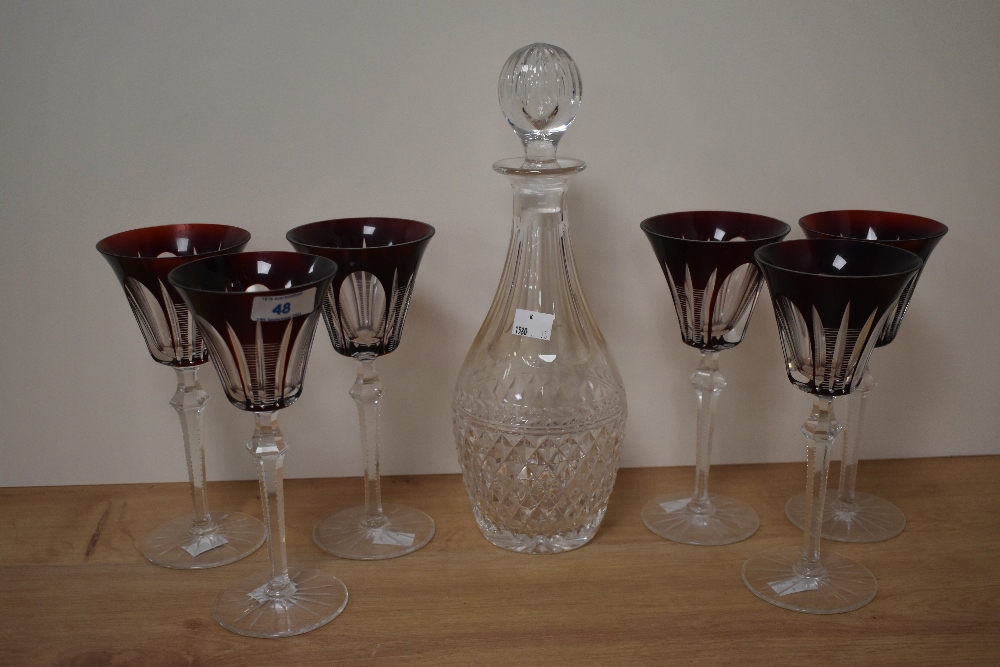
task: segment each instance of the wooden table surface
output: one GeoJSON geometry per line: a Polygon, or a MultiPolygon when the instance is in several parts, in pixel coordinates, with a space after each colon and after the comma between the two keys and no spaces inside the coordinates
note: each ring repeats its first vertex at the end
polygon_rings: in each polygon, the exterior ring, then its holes
{"type": "MultiPolygon", "coordinates": [[[[388,561],[356,562],[329,557],[311,543],[312,526],[334,508],[355,504],[363,494],[359,479],[286,480],[289,562],[333,572],[349,586],[350,601],[342,616],[312,633],[273,641],[234,635],[215,624],[209,609],[217,592],[231,582],[266,568],[266,548],[238,563],[206,571],[172,571],[148,564],[137,551],[134,543],[155,525],[185,509],[190,498],[185,484],[166,484],[0,489],[0,664],[70,667],[137,667],[366,664],[435,665],[893,665],[1000,665],[1000,456],[862,462],[857,488],[891,499],[905,512],[909,523],[900,537],[866,546],[823,542],[823,550],[836,550],[867,565],[880,586],[875,601],[855,612],[831,616],[814,616],[779,609],[756,598],[741,582],[741,564],[751,554],[801,542],[801,534],[782,515],[785,500],[805,487],[804,463],[712,467],[712,490],[748,501],[761,516],[761,529],[745,542],[719,547],[692,547],[663,540],[646,530],[639,516],[644,503],[658,493],[690,486],[693,468],[622,469],[603,525],[591,545],[554,557],[512,554],[492,546],[479,534],[459,475],[385,478],[385,500],[416,505],[435,517],[438,532],[429,545],[412,555],[388,561]]],[[[256,482],[214,482],[209,488],[211,506],[259,514],[256,482]]]]}

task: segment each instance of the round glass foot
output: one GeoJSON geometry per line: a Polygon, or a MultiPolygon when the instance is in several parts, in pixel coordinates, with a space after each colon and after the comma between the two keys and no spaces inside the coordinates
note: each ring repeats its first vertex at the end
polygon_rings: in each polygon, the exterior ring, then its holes
{"type": "Polygon", "coordinates": [[[648,503],[642,511],[642,520],[653,533],[670,540],[693,545],[722,545],[738,542],[751,536],[759,528],[759,520],[754,510],[744,503],[725,496],[708,494],[712,509],[708,514],[693,511],[689,504],[691,499],[690,495],[669,495],[657,497],[648,503]]]}
{"type": "Polygon", "coordinates": [[[290,584],[281,591],[268,591],[269,573],[263,573],[247,578],[216,596],[212,610],[213,616],[220,625],[233,632],[246,636],[266,638],[291,636],[308,632],[326,624],[339,615],[347,605],[348,593],[344,583],[334,576],[319,570],[291,567],[288,571],[290,584]]]}
{"type": "Polygon", "coordinates": [[[375,527],[365,524],[365,508],[361,506],[346,509],[329,516],[316,525],[313,535],[316,544],[326,552],[342,558],[362,560],[376,560],[398,557],[414,552],[428,543],[435,533],[435,525],[431,517],[419,510],[407,506],[383,504],[383,513],[386,521],[375,527]]]}
{"type": "Polygon", "coordinates": [[[874,598],[877,590],[877,582],[869,570],[856,562],[834,553],[823,554],[820,560],[826,571],[818,576],[809,576],[799,573],[802,547],[788,547],[773,553],[754,555],[744,563],[742,571],[744,583],[756,595],[767,602],[786,609],[813,614],[830,614],[848,612],[864,606],[874,598]]]}
{"type": "Polygon", "coordinates": [[[239,512],[228,512],[211,515],[217,526],[214,531],[199,533],[192,530],[193,515],[176,518],[158,526],[138,545],[142,555],[155,565],[175,569],[203,569],[225,565],[241,559],[256,551],[264,543],[266,529],[260,520],[239,512]]]}
{"type": "MultiPolygon", "coordinates": [[[[855,492],[855,503],[845,504],[834,494],[827,494],[823,515],[822,538],[836,541],[858,543],[871,543],[887,540],[897,535],[904,529],[906,520],[901,510],[890,502],[879,497],[863,492],[855,492]]],[[[785,507],[786,516],[797,527],[801,529],[804,524],[806,498],[805,494],[801,493],[789,499],[785,507]]]]}

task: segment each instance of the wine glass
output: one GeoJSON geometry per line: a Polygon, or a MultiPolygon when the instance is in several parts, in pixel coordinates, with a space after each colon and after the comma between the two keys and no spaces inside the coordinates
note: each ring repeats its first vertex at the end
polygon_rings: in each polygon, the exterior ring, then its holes
{"type": "Polygon", "coordinates": [[[642,510],[642,520],[651,531],[667,539],[693,545],[721,545],[740,541],[755,533],[760,520],[751,507],[737,500],[707,491],[715,411],[718,397],[726,384],[718,366],[719,352],[736,346],[743,339],[761,284],[761,274],[754,260],[754,252],[760,247],[780,241],[791,229],[786,223],[767,217],[742,213],[710,211],[698,211],[655,216],[643,221],[640,226],[649,239],[666,278],[675,307],[683,341],[701,351],[701,363],[691,376],[698,404],[695,491],[664,495],[653,499],[642,510]]]}
{"type": "Polygon", "coordinates": [[[379,470],[378,411],[384,388],[374,369],[375,358],[392,352],[399,345],[418,266],[424,251],[435,230],[423,222],[394,218],[353,218],[321,221],[294,228],[285,235],[296,250],[326,257],[336,262],[338,269],[323,302],[324,317],[333,347],[338,353],[358,360],[358,375],[349,393],[356,403],[359,417],[364,469],[365,503],[361,505],[338,511],[321,521],[314,529],[314,541],[325,551],[343,558],[370,560],[398,557],[415,551],[429,542],[435,531],[434,521],[422,511],[407,506],[382,503],[379,470]]]}
{"type": "Polygon", "coordinates": [[[344,609],[349,594],[341,580],[322,571],[288,566],[285,545],[283,462],[287,445],[277,423],[277,411],[292,404],[301,394],[306,367],[319,317],[323,296],[336,271],[336,264],[324,258],[289,252],[253,252],[195,261],[172,271],[169,278],[194,314],[228,398],[237,408],[255,413],[255,430],[247,446],[257,465],[263,513],[267,527],[270,568],[219,593],[213,606],[213,615],[222,626],[239,634],[257,637],[280,637],[304,633],[328,623],[344,609]]]}
{"type": "Polygon", "coordinates": [[[153,360],[175,369],[178,387],[170,402],[180,418],[194,511],[160,525],[141,541],[138,549],[152,564],[179,569],[203,569],[228,564],[255,552],[264,541],[264,525],[256,519],[240,512],[210,513],[207,500],[204,452],[201,437],[201,415],[209,396],[198,382],[198,370],[208,355],[202,338],[183,300],[166,278],[170,270],[196,259],[241,251],[250,239],[250,233],[241,228],[214,224],[178,224],[136,229],[115,234],[100,241],[96,246],[117,275],[153,360]]]}
{"type": "Polygon", "coordinates": [[[901,294],[923,265],[918,256],[897,248],[851,240],[796,240],[769,245],[754,254],[765,275],[777,319],[789,381],[814,396],[812,412],[803,427],[807,448],[807,481],[805,521],[802,548],[789,547],[776,552],[753,556],[743,564],[743,581],[757,596],[780,607],[808,613],[829,614],[850,611],[868,603],[876,595],[877,581],[866,567],[834,553],[820,554],[820,530],[822,526],[830,447],[839,431],[833,408],[834,397],[851,393],[858,385],[872,351],[889,320],[901,294]]]}
{"type": "MultiPolygon", "coordinates": [[[[896,505],[875,495],[855,490],[858,462],[860,453],[866,404],[876,382],[869,366],[864,373],[858,388],[848,398],[848,416],[842,435],[838,493],[828,496],[822,529],[822,538],[845,542],[866,543],[887,540],[899,534],[905,526],[905,516],[896,505]]],[[[901,248],[917,254],[926,263],[932,251],[948,230],[946,226],[932,219],[912,215],[877,211],[843,210],[812,214],[802,218],[799,223],[808,238],[846,238],[869,241],[901,248]]],[[[902,293],[882,334],[876,343],[876,347],[887,345],[895,338],[923,268],[902,293]]],[[[787,502],[784,512],[795,526],[802,528],[805,509],[805,495],[799,493],[787,502]]]]}

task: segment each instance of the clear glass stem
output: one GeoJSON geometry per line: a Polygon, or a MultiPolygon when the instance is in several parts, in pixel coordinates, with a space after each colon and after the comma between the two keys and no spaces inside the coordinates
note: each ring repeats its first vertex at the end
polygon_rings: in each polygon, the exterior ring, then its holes
{"type": "Polygon", "coordinates": [[[201,414],[208,400],[208,394],[202,388],[198,380],[198,366],[174,367],[177,378],[177,388],[170,402],[177,412],[181,423],[191,492],[194,510],[194,519],[191,532],[207,533],[215,529],[216,525],[209,512],[207,500],[206,485],[205,459],[201,436],[201,414]]]}
{"type": "Polygon", "coordinates": [[[717,400],[726,383],[719,370],[718,359],[720,353],[702,349],[700,366],[689,377],[694,387],[698,405],[696,460],[696,473],[694,493],[689,504],[691,510],[700,513],[709,513],[712,509],[708,489],[711,449],[717,400]]]}
{"type": "Polygon", "coordinates": [[[264,522],[267,528],[267,542],[270,566],[270,579],[267,585],[267,595],[277,597],[288,594],[288,589],[293,586],[289,578],[286,551],[283,486],[283,460],[287,446],[283,435],[278,426],[276,412],[255,412],[255,431],[247,447],[256,460],[257,465],[264,522]]]}
{"type": "Polygon", "coordinates": [[[853,393],[848,396],[848,416],[842,439],[842,445],[838,497],[839,503],[843,506],[849,506],[854,504],[857,469],[862,440],[865,410],[869,394],[876,385],[873,375],[866,367],[860,383],[853,393]]]}
{"type": "Polygon", "coordinates": [[[812,413],[803,426],[802,431],[806,438],[807,450],[807,484],[803,542],[801,559],[795,568],[797,574],[813,577],[825,575],[825,568],[820,560],[820,541],[829,465],[829,451],[841,427],[836,423],[833,408],[833,397],[816,395],[814,401],[812,413]]]}
{"type": "Polygon", "coordinates": [[[358,373],[356,381],[349,391],[356,403],[358,411],[362,452],[365,464],[364,471],[365,495],[365,524],[371,527],[379,527],[387,522],[382,509],[379,464],[379,404],[383,391],[383,386],[374,369],[374,357],[370,358],[358,357],[358,373]]]}

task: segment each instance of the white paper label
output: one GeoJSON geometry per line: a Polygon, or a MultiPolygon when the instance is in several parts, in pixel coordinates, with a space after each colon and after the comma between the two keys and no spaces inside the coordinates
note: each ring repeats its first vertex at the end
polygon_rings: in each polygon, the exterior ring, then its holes
{"type": "Polygon", "coordinates": [[[660,507],[667,513],[671,513],[684,508],[689,504],[691,498],[684,498],[660,503],[660,507]]]}
{"type": "Polygon", "coordinates": [[[273,322],[287,320],[311,312],[314,308],[316,288],[312,287],[304,291],[292,294],[277,296],[260,296],[255,298],[252,306],[251,317],[253,321],[273,322]]]}
{"type": "Polygon", "coordinates": [[[382,529],[375,531],[373,538],[373,543],[381,545],[402,546],[411,546],[415,538],[415,534],[394,531],[387,529],[382,529]]]}
{"type": "Polygon", "coordinates": [[[820,583],[818,578],[803,577],[797,575],[787,579],[767,583],[777,595],[780,596],[811,590],[815,590],[819,588],[820,583]]]}
{"type": "Polygon", "coordinates": [[[192,556],[195,557],[210,550],[228,543],[228,540],[222,535],[217,533],[215,534],[200,536],[190,543],[182,547],[186,551],[192,556]]]}
{"type": "Polygon", "coordinates": [[[262,604],[268,602],[267,588],[269,582],[267,582],[247,594],[248,597],[262,604]]]}
{"type": "Polygon", "coordinates": [[[551,336],[551,332],[555,315],[526,310],[516,309],[514,319],[512,333],[515,335],[534,338],[542,340],[549,340],[551,336]]]}

